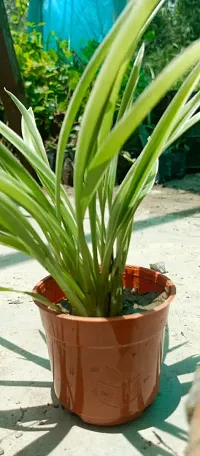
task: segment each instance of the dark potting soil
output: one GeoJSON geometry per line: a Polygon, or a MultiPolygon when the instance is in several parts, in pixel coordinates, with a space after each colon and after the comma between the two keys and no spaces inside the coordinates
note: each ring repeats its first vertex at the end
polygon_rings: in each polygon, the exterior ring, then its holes
{"type": "Polygon", "coordinates": [[[166,291],[160,292],[149,292],[142,294],[138,294],[135,289],[130,288],[125,286],[124,291],[124,300],[123,309],[121,315],[127,315],[137,313],[143,313],[147,311],[152,310],[156,307],[165,302],[168,297],[168,295],[166,291]]]}
{"type": "Polygon", "coordinates": [[[71,305],[68,299],[67,298],[63,298],[63,299],[56,303],[56,304],[60,309],[63,313],[71,315],[75,315],[75,314],[71,305]]]}
{"type": "MultiPolygon", "coordinates": [[[[168,297],[167,291],[159,292],[149,292],[142,294],[138,294],[135,289],[130,288],[126,286],[123,291],[123,307],[121,315],[128,315],[138,313],[143,313],[147,311],[152,310],[156,307],[163,303],[168,297]]],[[[71,306],[70,302],[66,299],[62,299],[57,305],[61,310],[64,313],[72,315],[75,315],[71,306]]]]}

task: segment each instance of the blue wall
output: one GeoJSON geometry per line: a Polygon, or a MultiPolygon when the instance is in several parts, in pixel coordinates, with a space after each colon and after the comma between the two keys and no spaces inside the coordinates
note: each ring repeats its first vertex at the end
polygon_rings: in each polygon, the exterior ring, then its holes
{"type": "Polygon", "coordinates": [[[114,21],[126,4],[126,0],[30,0],[29,7],[29,22],[45,22],[45,25],[43,29],[44,41],[45,43],[50,31],[54,30],[61,39],[70,39],[71,47],[77,51],[86,44],[88,40],[94,39],[99,42],[100,42],[110,29],[114,21]]]}

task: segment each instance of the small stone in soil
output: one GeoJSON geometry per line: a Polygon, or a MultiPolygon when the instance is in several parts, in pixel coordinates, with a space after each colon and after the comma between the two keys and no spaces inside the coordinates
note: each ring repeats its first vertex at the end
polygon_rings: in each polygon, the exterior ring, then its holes
{"type": "Polygon", "coordinates": [[[41,420],[38,424],[41,426],[45,425],[46,422],[43,420],[41,420]]]}
{"type": "Polygon", "coordinates": [[[22,431],[18,431],[17,433],[16,431],[15,438],[20,438],[23,434],[23,432],[22,431]]]}
{"type": "Polygon", "coordinates": [[[150,264],[150,269],[163,274],[168,272],[167,270],[164,262],[157,262],[159,263],[150,264]]]}
{"type": "Polygon", "coordinates": [[[73,314],[73,310],[71,305],[69,301],[67,300],[69,299],[61,299],[56,305],[60,308],[63,313],[70,314],[70,315],[73,314]]]}

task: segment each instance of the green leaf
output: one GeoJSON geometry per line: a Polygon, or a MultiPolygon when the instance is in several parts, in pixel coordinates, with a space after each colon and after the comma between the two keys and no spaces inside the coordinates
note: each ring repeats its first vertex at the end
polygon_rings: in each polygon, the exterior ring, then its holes
{"type": "MultiPolygon", "coordinates": [[[[81,202],[83,193],[84,183],[84,177],[88,164],[89,156],[95,134],[95,129],[98,124],[99,120],[109,96],[117,74],[127,55],[131,50],[134,51],[140,36],[141,30],[145,25],[147,19],[153,11],[160,0],[152,0],[149,2],[142,0],[138,2],[134,2],[130,11],[129,16],[126,21],[122,26],[120,32],[116,37],[112,45],[111,50],[104,62],[98,75],[88,101],[87,106],[82,120],[82,124],[77,144],[76,157],[76,164],[74,176],[75,186],[75,193],[76,213],[77,219],[83,219],[84,213],[81,202]]],[[[86,195],[90,192],[89,182],[86,186],[86,195]]],[[[99,174],[103,177],[103,170],[99,167],[99,174]]],[[[94,159],[96,168],[96,157],[98,161],[99,154],[98,153],[94,159]]],[[[93,175],[93,182],[96,177],[96,171],[93,175]]],[[[106,155],[104,150],[104,161],[106,155]]],[[[97,177],[97,185],[99,180],[97,177]]],[[[95,184],[95,189],[98,187],[95,184]]]]}
{"type": "Polygon", "coordinates": [[[25,143],[30,147],[30,144],[32,144],[32,148],[42,157],[44,161],[48,164],[48,159],[44,147],[42,139],[36,126],[34,115],[32,109],[26,110],[26,109],[23,105],[13,94],[8,91],[6,91],[10,96],[11,98],[18,108],[22,115],[22,132],[24,139],[25,143]]]}
{"type": "Polygon", "coordinates": [[[82,204],[82,212],[84,213],[89,201],[99,184],[103,176],[105,171],[115,154],[119,152],[125,142],[128,138],[136,129],[144,119],[148,113],[153,108],[169,89],[180,77],[184,73],[199,60],[200,44],[200,40],[193,44],[171,62],[167,66],[161,73],[143,92],[138,98],[131,109],[126,113],[113,129],[104,142],[93,159],[87,172],[87,176],[81,200],[82,204]]]}
{"type": "Polygon", "coordinates": [[[84,98],[89,87],[103,61],[107,55],[113,41],[116,37],[120,30],[123,24],[127,18],[132,8],[133,3],[131,0],[127,6],[119,17],[114,26],[109,33],[105,38],[98,48],[89,62],[84,72],[74,93],[70,102],[62,125],[60,134],[59,138],[56,162],[56,204],[58,215],[60,215],[60,186],[64,156],[66,147],[69,137],[72,126],[77,115],[83,99],[84,98]]]}
{"type": "Polygon", "coordinates": [[[142,44],[141,48],[140,48],[136,58],[130,75],[123,95],[118,115],[118,120],[122,117],[127,108],[131,106],[133,99],[134,94],[139,78],[142,63],[144,55],[145,46],[142,44]]]}
{"type": "Polygon", "coordinates": [[[113,233],[110,238],[114,237],[115,230],[119,229],[122,219],[125,224],[125,220],[132,216],[140,201],[140,196],[146,182],[148,183],[147,188],[149,187],[148,178],[152,179],[152,171],[154,179],[156,170],[154,168],[155,162],[158,158],[164,147],[171,133],[182,108],[192,92],[200,77],[200,64],[198,64],[188,77],[170,104],[160,120],[142,153],[129,171],[122,184],[114,202],[112,209],[112,213],[110,217],[108,230],[113,233]]]}
{"type": "MultiPolygon", "coordinates": [[[[26,192],[32,195],[33,198],[40,201],[40,206],[45,210],[50,212],[53,210],[52,206],[45,196],[40,187],[32,177],[26,170],[22,165],[16,158],[11,151],[9,151],[0,141],[0,156],[1,164],[5,165],[11,175],[21,182],[22,182],[26,189],[26,192]]],[[[17,182],[16,185],[17,187],[17,182]]]]}
{"type": "MultiPolygon", "coordinates": [[[[36,106],[34,109],[34,110],[36,113],[39,112],[44,112],[45,111],[45,107],[43,106],[36,106]]],[[[49,91],[49,93],[53,93],[53,91],[49,91]]]]}
{"type": "Polygon", "coordinates": [[[7,232],[1,231],[0,232],[0,244],[7,246],[24,253],[28,255],[28,253],[26,247],[20,239],[16,238],[16,236],[8,234],[7,232]]]}
{"type": "MultiPolygon", "coordinates": [[[[200,113],[197,113],[197,114],[193,116],[187,121],[185,121],[179,124],[178,128],[175,130],[174,130],[172,135],[169,139],[166,145],[165,149],[166,149],[171,146],[172,142],[173,143],[181,136],[186,132],[193,126],[200,121],[200,113]]],[[[200,107],[200,102],[199,105],[200,107]]]]}
{"type": "MultiPolygon", "coordinates": [[[[48,165],[41,159],[39,155],[34,154],[30,148],[28,148],[21,138],[14,132],[2,122],[0,120],[0,133],[20,151],[25,157],[33,167],[38,175],[44,186],[48,191],[53,201],[54,201],[55,191],[55,176],[48,165]]],[[[61,201],[65,208],[65,221],[67,220],[68,231],[74,235],[76,232],[76,225],[74,219],[74,210],[70,201],[62,186],[61,191],[61,201]]]]}

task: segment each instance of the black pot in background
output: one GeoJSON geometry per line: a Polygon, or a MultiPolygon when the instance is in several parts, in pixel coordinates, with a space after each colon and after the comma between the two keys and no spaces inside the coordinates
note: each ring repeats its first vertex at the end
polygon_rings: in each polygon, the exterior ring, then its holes
{"type": "Polygon", "coordinates": [[[160,156],[159,161],[159,167],[158,172],[156,178],[156,183],[160,183],[161,184],[172,179],[171,178],[172,156],[171,151],[172,150],[168,149],[160,156]]]}
{"type": "Polygon", "coordinates": [[[171,178],[174,179],[180,179],[184,177],[186,173],[186,161],[187,151],[184,149],[179,149],[174,151],[172,149],[171,160],[171,178]]]}

